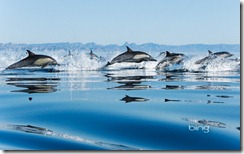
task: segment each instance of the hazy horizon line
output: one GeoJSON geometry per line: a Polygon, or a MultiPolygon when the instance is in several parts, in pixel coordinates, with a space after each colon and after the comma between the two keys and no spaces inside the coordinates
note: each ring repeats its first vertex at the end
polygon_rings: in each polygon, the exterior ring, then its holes
{"type": "Polygon", "coordinates": [[[50,44],[66,44],[64,43],[73,44],[78,43],[86,45],[84,44],[94,44],[102,46],[114,45],[123,46],[127,44],[141,45],[148,44],[163,45],[172,46],[176,46],[193,45],[240,45],[240,42],[239,44],[237,43],[216,43],[212,44],[206,43],[207,44],[203,43],[197,43],[181,44],[161,44],[152,42],[142,43],[126,42],[125,42],[122,44],[113,43],[109,44],[102,44],[94,42],[52,42],[46,43],[48,42],[44,43],[12,43],[14,42],[2,43],[0,41],[0,44],[15,44],[22,45],[20,44],[28,45],[32,45],[36,44],[34,45],[50,44]]]}

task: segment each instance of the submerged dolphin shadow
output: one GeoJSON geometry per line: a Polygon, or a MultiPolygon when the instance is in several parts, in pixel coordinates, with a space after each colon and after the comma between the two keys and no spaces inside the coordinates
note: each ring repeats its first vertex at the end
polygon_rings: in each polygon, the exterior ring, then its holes
{"type": "Polygon", "coordinates": [[[139,97],[133,97],[126,95],[125,97],[121,99],[121,101],[125,101],[125,103],[134,102],[144,102],[149,100],[150,99],[139,97]]]}
{"type": "MultiPolygon", "coordinates": [[[[20,135],[23,135],[24,132],[26,134],[24,135],[33,134],[30,136],[37,137],[40,135],[42,135],[42,139],[47,138],[47,139],[51,139],[53,138],[61,140],[63,142],[72,141],[73,144],[76,143],[80,145],[81,146],[79,150],[83,149],[84,150],[83,148],[92,145],[97,148],[101,150],[140,150],[140,149],[133,147],[121,144],[112,143],[108,142],[98,141],[89,139],[79,136],[75,136],[67,133],[63,133],[57,132],[47,128],[31,125],[12,124],[8,124],[0,123],[0,130],[17,131],[15,132],[23,133],[20,135]]],[[[39,146],[42,147],[44,146],[45,148],[48,144],[44,142],[39,142],[41,143],[37,145],[39,146]]],[[[56,150],[60,150],[65,149],[61,146],[65,144],[60,144],[56,150]]],[[[53,144],[53,143],[52,139],[49,144],[53,144]]],[[[75,144],[74,147],[76,147],[75,144]]],[[[47,141],[49,140],[44,140],[47,141]]],[[[91,150],[93,149],[88,149],[91,150]]]]}

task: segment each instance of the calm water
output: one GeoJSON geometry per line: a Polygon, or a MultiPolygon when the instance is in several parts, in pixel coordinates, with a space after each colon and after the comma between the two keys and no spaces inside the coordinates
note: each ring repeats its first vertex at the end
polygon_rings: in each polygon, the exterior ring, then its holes
{"type": "MultiPolygon", "coordinates": [[[[103,70],[71,70],[63,68],[74,68],[74,64],[64,66],[58,71],[51,69],[24,69],[9,71],[2,69],[0,76],[0,149],[7,150],[240,150],[240,71],[209,71],[203,72],[187,71],[156,71],[152,69],[103,70]]],[[[3,68],[16,60],[9,61],[5,61],[3,68]]]]}

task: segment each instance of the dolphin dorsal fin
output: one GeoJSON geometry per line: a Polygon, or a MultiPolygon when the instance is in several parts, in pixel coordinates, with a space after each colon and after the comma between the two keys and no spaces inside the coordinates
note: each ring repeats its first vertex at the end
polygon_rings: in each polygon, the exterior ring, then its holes
{"type": "Polygon", "coordinates": [[[133,52],[132,48],[131,50],[128,46],[126,46],[127,50],[127,52],[133,52]]]}
{"type": "Polygon", "coordinates": [[[36,54],[34,53],[29,50],[27,50],[28,54],[28,56],[32,56],[36,54]]]}
{"type": "Polygon", "coordinates": [[[126,95],[124,96],[128,97],[130,96],[126,95]]]}
{"type": "Polygon", "coordinates": [[[212,51],[208,50],[208,53],[211,54],[212,54],[212,51]]]}
{"type": "Polygon", "coordinates": [[[168,51],[166,51],[166,57],[170,56],[172,54],[168,51]]]}
{"type": "Polygon", "coordinates": [[[93,52],[94,51],[90,50],[90,54],[93,54],[93,52]]]}

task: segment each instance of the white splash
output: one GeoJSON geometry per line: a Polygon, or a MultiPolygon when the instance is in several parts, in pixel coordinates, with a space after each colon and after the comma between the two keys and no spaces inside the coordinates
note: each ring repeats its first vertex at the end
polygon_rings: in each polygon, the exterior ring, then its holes
{"type": "MultiPolygon", "coordinates": [[[[138,63],[119,63],[113,64],[107,67],[104,66],[115,57],[123,52],[123,51],[106,52],[102,52],[98,53],[94,52],[101,59],[92,59],[88,56],[89,51],[72,51],[71,54],[64,50],[50,51],[46,50],[44,51],[32,51],[37,54],[47,55],[52,57],[57,60],[60,65],[55,67],[56,70],[63,71],[80,71],[87,70],[91,71],[98,70],[110,70],[133,69],[144,69],[155,70],[156,65],[165,57],[165,54],[163,53],[160,55],[156,53],[152,53],[152,55],[159,55],[154,57],[156,58],[158,62],[150,61],[138,63]]],[[[191,56],[187,55],[183,62],[180,66],[171,66],[164,70],[168,71],[176,69],[181,69],[191,71],[240,71],[240,58],[238,57],[231,58],[225,59],[214,59],[206,64],[196,64],[194,63],[208,55],[193,55],[191,56]]],[[[4,70],[8,66],[26,57],[27,57],[26,51],[14,51],[0,51],[0,71],[4,70]]]]}

